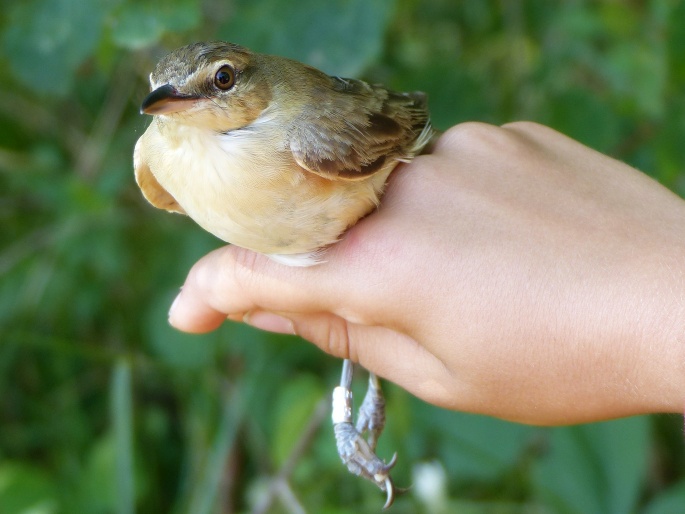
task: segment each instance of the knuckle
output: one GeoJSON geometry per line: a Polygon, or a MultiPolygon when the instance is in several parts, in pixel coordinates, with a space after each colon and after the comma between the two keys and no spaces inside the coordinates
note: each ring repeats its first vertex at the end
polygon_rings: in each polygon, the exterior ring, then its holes
{"type": "Polygon", "coordinates": [[[345,359],[349,358],[354,360],[354,356],[352,351],[351,336],[348,323],[344,320],[336,316],[332,316],[327,326],[327,332],[324,338],[325,346],[324,351],[334,356],[345,359]]]}
{"type": "Polygon", "coordinates": [[[536,122],[523,120],[525,121],[520,121],[510,122],[505,124],[500,127],[507,130],[511,130],[519,132],[538,132],[546,127],[536,122]]]}
{"type": "Polygon", "coordinates": [[[254,285],[256,278],[260,275],[259,271],[263,265],[260,258],[261,256],[254,252],[237,246],[231,246],[230,258],[227,264],[230,268],[231,275],[233,276],[237,286],[245,289],[249,289],[254,285]]]}
{"type": "Polygon", "coordinates": [[[230,258],[227,264],[232,278],[232,285],[234,289],[234,294],[241,297],[243,303],[250,306],[263,305],[264,281],[266,268],[271,262],[267,257],[250,250],[235,246],[231,246],[230,258]]]}
{"type": "Polygon", "coordinates": [[[456,147],[461,148],[465,147],[470,148],[492,138],[495,133],[499,130],[496,126],[481,122],[465,122],[454,126],[449,129],[444,133],[439,142],[445,143],[452,148],[456,147]]]}
{"type": "Polygon", "coordinates": [[[510,152],[515,152],[521,147],[522,137],[528,132],[538,125],[532,122],[514,122],[501,127],[480,122],[465,122],[450,128],[443,136],[439,142],[455,152],[480,155],[503,154],[510,152]]]}
{"type": "Polygon", "coordinates": [[[187,282],[192,288],[206,294],[213,290],[216,279],[216,271],[210,259],[205,257],[193,265],[190,270],[188,275],[187,282]]]}
{"type": "Polygon", "coordinates": [[[233,246],[228,246],[212,252],[203,258],[191,268],[186,282],[187,286],[198,294],[209,305],[223,312],[237,312],[236,309],[244,309],[252,304],[249,295],[254,289],[260,263],[257,255],[252,252],[233,246]]]}

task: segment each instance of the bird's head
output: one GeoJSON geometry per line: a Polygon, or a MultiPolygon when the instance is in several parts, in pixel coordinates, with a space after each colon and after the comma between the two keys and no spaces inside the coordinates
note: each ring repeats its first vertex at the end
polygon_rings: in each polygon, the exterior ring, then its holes
{"type": "Polygon", "coordinates": [[[177,49],[163,58],[150,75],[151,91],[141,104],[141,113],[157,116],[161,115],[180,123],[199,126],[220,132],[224,132],[243,127],[251,123],[268,107],[272,94],[269,81],[265,80],[264,67],[255,62],[257,55],[240,46],[223,42],[205,42],[190,45],[177,49]]]}

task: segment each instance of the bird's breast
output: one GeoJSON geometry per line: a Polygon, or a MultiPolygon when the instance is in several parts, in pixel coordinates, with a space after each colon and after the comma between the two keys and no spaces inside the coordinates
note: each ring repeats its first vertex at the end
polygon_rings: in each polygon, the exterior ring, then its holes
{"type": "Polygon", "coordinates": [[[346,229],[375,207],[388,173],[376,175],[367,181],[357,182],[324,179],[299,167],[288,150],[282,144],[285,136],[279,137],[276,128],[261,127],[222,134],[192,126],[160,126],[153,122],[144,135],[148,165],[162,187],[171,194],[191,218],[206,230],[227,242],[266,254],[293,254],[308,253],[335,242],[346,229]]]}

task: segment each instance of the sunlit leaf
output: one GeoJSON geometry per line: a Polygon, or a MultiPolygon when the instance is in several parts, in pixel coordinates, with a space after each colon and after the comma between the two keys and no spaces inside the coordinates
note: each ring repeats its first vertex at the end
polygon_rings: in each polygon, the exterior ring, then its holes
{"type": "Polygon", "coordinates": [[[273,398],[272,405],[277,412],[273,419],[273,449],[272,453],[275,465],[281,466],[288,456],[289,456],[310,420],[316,405],[322,398],[326,392],[320,381],[309,375],[302,375],[287,382],[283,387],[278,398],[273,398]]]}
{"type": "Polygon", "coordinates": [[[10,514],[54,514],[58,513],[57,485],[42,469],[18,462],[11,462],[7,461],[0,464],[0,512],[10,514]]]}

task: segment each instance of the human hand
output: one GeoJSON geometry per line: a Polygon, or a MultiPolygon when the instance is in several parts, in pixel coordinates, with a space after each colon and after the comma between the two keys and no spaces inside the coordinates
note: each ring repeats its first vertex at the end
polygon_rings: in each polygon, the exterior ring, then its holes
{"type": "Polygon", "coordinates": [[[515,123],[502,128],[472,122],[454,127],[441,137],[432,153],[394,171],[380,209],[360,222],[326,253],[326,263],[310,268],[289,268],[254,253],[231,245],[212,252],[195,264],[170,312],[170,324],[186,332],[205,332],[217,328],[228,316],[268,330],[296,333],[337,357],[351,359],[423,399],[439,406],[536,424],[567,424],[652,412],[681,412],[685,391],[685,202],[647,176],[545,127],[530,123],[515,123]]]}

